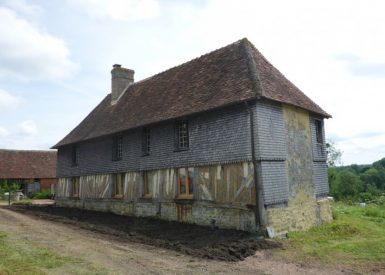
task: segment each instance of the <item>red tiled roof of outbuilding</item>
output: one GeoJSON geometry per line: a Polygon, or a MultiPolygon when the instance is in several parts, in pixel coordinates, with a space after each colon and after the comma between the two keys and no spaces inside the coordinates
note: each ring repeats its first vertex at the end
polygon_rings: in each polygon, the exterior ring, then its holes
{"type": "Polygon", "coordinates": [[[55,151],[24,150],[12,150],[0,149],[0,179],[23,179],[46,178],[56,178],[56,168],[57,152],[55,151]]]}

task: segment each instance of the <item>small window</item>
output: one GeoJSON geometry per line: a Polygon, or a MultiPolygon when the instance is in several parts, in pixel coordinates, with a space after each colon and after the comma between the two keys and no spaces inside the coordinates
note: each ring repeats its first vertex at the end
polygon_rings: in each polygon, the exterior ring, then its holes
{"type": "Polygon", "coordinates": [[[123,198],[124,193],[124,189],[125,173],[119,173],[112,176],[114,176],[113,180],[114,184],[114,198],[123,198]]]}
{"type": "Polygon", "coordinates": [[[194,182],[194,168],[190,167],[191,168],[179,168],[176,170],[178,187],[178,197],[183,198],[192,198],[193,194],[194,182]]]}
{"type": "Polygon", "coordinates": [[[143,174],[143,178],[144,190],[143,194],[145,198],[146,196],[147,198],[152,197],[153,190],[153,186],[154,176],[153,172],[149,171],[145,171],[143,174]]]}
{"type": "Polygon", "coordinates": [[[142,133],[142,151],[143,155],[149,155],[150,151],[150,129],[146,128],[145,128],[142,133]]]}
{"type": "Polygon", "coordinates": [[[77,166],[78,164],[78,150],[77,145],[72,145],[71,152],[71,162],[72,166],[77,166]]]}
{"type": "Polygon", "coordinates": [[[118,135],[113,138],[113,160],[116,161],[120,160],[122,159],[123,151],[123,139],[122,135],[118,135]]]}
{"type": "Polygon", "coordinates": [[[323,143],[323,128],[322,121],[320,120],[315,120],[316,136],[316,142],[319,143],[323,143]]]}
{"type": "Polygon", "coordinates": [[[72,187],[71,196],[75,198],[79,198],[80,182],[80,178],[78,177],[75,177],[71,178],[71,183],[72,187]]]}
{"type": "Polygon", "coordinates": [[[175,140],[176,138],[176,149],[179,150],[185,150],[189,148],[189,139],[188,122],[186,121],[181,121],[176,123],[176,130],[175,128],[176,135],[175,140]]]}

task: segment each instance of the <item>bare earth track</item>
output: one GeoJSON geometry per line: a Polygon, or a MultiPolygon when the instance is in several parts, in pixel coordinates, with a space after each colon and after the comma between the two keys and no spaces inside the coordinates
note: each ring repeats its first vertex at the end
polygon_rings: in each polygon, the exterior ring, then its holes
{"type": "MultiPolygon", "coordinates": [[[[0,207],[0,231],[4,231],[37,244],[51,248],[56,253],[80,258],[114,274],[195,274],[199,273],[224,274],[281,274],[285,273],[294,274],[340,274],[344,271],[305,266],[295,263],[289,263],[273,260],[269,256],[273,249],[280,249],[279,243],[268,240],[257,240],[251,235],[244,232],[232,230],[214,230],[210,228],[149,219],[142,219],[84,210],[47,206],[43,207],[33,206],[14,206],[10,208],[0,207]]],[[[69,273],[69,270],[59,270],[58,273],[69,273]]]]}
{"type": "Polygon", "coordinates": [[[195,257],[199,258],[212,259],[226,261],[238,261],[255,254],[256,250],[276,248],[280,247],[279,243],[268,240],[256,240],[254,236],[246,232],[233,230],[223,230],[213,229],[206,227],[164,221],[157,219],[139,218],[117,215],[110,213],[99,212],[79,209],[47,206],[42,207],[36,206],[13,206],[12,210],[39,217],[51,221],[58,221],[62,223],[70,224],[99,233],[107,234],[114,237],[122,242],[131,242],[140,243],[171,250],[195,257]]]}

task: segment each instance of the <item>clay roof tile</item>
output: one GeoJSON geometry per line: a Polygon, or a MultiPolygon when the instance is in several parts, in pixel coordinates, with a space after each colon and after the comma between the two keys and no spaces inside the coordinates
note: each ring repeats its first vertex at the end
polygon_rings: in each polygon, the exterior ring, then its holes
{"type": "Polygon", "coordinates": [[[234,43],[204,55],[180,65],[133,84],[128,88],[116,104],[111,104],[111,94],[107,95],[102,101],[82,122],[57,144],[53,148],[110,134],[166,120],[173,119],[255,98],[260,97],[297,106],[325,117],[331,117],[302,92],[262,56],[262,54],[245,38],[234,43]]]}

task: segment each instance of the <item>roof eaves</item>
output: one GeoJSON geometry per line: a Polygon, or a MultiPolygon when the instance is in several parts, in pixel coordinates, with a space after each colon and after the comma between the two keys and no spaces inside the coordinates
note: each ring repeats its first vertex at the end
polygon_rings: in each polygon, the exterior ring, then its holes
{"type": "Polygon", "coordinates": [[[248,99],[244,99],[234,102],[232,102],[228,104],[221,105],[217,107],[213,108],[200,110],[196,112],[188,113],[179,116],[166,119],[157,121],[153,121],[148,123],[143,124],[139,124],[133,127],[122,129],[101,135],[89,137],[85,138],[81,140],[74,141],[62,143],[61,142],[52,147],[53,148],[58,149],[61,147],[72,145],[76,143],[86,142],[87,141],[110,136],[128,131],[161,123],[169,122],[171,121],[184,119],[193,116],[200,114],[225,108],[236,105],[240,104],[243,102],[248,101],[252,102],[257,98],[246,98],[248,99]]]}

